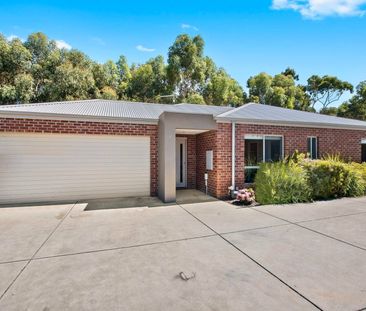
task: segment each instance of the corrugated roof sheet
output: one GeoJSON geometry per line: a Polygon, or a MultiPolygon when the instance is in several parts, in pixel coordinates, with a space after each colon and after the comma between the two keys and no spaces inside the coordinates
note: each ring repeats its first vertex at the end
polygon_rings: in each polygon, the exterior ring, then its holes
{"type": "Polygon", "coordinates": [[[152,104],[148,103],[106,100],[101,100],[87,100],[60,102],[43,103],[12,105],[0,106],[0,111],[9,112],[15,112],[35,114],[49,114],[62,115],[79,116],[100,117],[129,119],[157,121],[162,113],[166,111],[175,112],[189,113],[210,114],[215,116],[234,108],[229,107],[209,106],[205,105],[183,104],[172,105],[162,104],[152,104]]]}
{"type": "Polygon", "coordinates": [[[238,108],[218,106],[201,105],[189,104],[185,103],[172,105],[110,100],[104,100],[96,99],[94,100],[86,100],[62,102],[41,103],[0,106],[0,113],[15,113],[35,115],[53,115],[101,118],[115,118],[156,122],[161,114],[165,112],[192,113],[213,115],[219,121],[224,121],[228,122],[233,121],[253,123],[285,124],[302,126],[313,126],[351,128],[361,128],[366,130],[366,122],[350,119],[336,117],[301,111],[286,109],[278,107],[253,103],[246,104],[238,108]]]}
{"type": "Polygon", "coordinates": [[[315,113],[301,111],[254,103],[249,103],[240,107],[217,116],[216,119],[220,121],[232,121],[256,123],[283,124],[300,125],[307,125],[327,127],[360,128],[364,128],[366,131],[366,122],[352,119],[343,118],[315,113]]]}

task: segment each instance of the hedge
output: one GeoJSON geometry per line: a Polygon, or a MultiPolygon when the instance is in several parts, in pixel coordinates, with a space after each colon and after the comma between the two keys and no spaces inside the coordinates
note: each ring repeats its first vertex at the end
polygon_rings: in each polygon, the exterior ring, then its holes
{"type": "Polygon", "coordinates": [[[314,200],[323,200],[344,197],[354,197],[364,195],[366,190],[366,164],[350,163],[346,163],[335,157],[319,160],[309,160],[302,157],[295,157],[296,159],[289,157],[286,160],[274,163],[262,163],[257,173],[255,180],[256,198],[259,203],[264,204],[282,204],[289,203],[308,202],[314,200]]]}

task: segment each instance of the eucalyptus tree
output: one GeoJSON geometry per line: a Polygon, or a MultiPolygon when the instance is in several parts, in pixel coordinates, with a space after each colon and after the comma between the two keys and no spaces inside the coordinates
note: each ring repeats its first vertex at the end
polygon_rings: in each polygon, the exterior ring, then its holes
{"type": "Polygon", "coordinates": [[[327,108],[331,104],[338,101],[345,92],[353,93],[353,85],[346,81],[343,81],[334,76],[325,75],[325,76],[312,75],[307,81],[306,90],[310,97],[311,105],[314,109],[316,105],[320,105],[322,109],[327,108]]]}
{"type": "Polygon", "coordinates": [[[362,81],[364,82],[359,83],[357,87],[356,88],[356,94],[349,99],[348,101],[344,103],[338,108],[338,111],[337,116],[352,118],[366,121],[366,81],[362,81]]]}

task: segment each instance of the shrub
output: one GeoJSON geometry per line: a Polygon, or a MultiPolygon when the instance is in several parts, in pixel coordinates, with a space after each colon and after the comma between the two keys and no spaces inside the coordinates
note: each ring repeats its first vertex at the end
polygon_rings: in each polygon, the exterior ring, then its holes
{"type": "Polygon", "coordinates": [[[251,188],[247,189],[243,189],[239,190],[237,195],[236,200],[240,203],[245,205],[249,205],[255,202],[255,194],[253,189],[251,188]]]}
{"type": "Polygon", "coordinates": [[[350,168],[358,173],[361,177],[366,184],[366,163],[361,163],[363,164],[353,162],[348,164],[350,168]]]}
{"type": "Polygon", "coordinates": [[[290,203],[307,202],[311,200],[311,190],[308,184],[306,172],[303,167],[292,161],[283,162],[269,163],[262,163],[258,171],[255,179],[256,193],[256,198],[259,203],[264,204],[281,204],[290,203]]]}
{"type": "Polygon", "coordinates": [[[365,184],[360,173],[351,167],[351,165],[342,162],[336,158],[332,159],[328,157],[328,160],[320,160],[305,162],[301,164],[307,172],[309,184],[312,190],[312,197],[315,199],[329,199],[343,197],[349,197],[360,196],[365,193],[365,184]]]}

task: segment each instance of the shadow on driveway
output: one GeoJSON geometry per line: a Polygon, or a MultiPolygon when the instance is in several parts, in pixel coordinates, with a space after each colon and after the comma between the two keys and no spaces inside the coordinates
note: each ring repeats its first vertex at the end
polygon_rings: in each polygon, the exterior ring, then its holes
{"type": "Polygon", "coordinates": [[[131,208],[138,207],[149,207],[169,206],[179,204],[187,204],[218,201],[216,199],[200,191],[193,189],[181,189],[177,191],[177,198],[176,202],[165,203],[161,201],[158,197],[140,197],[120,198],[100,199],[90,200],[86,201],[87,205],[85,211],[97,210],[108,209],[131,208]]]}

